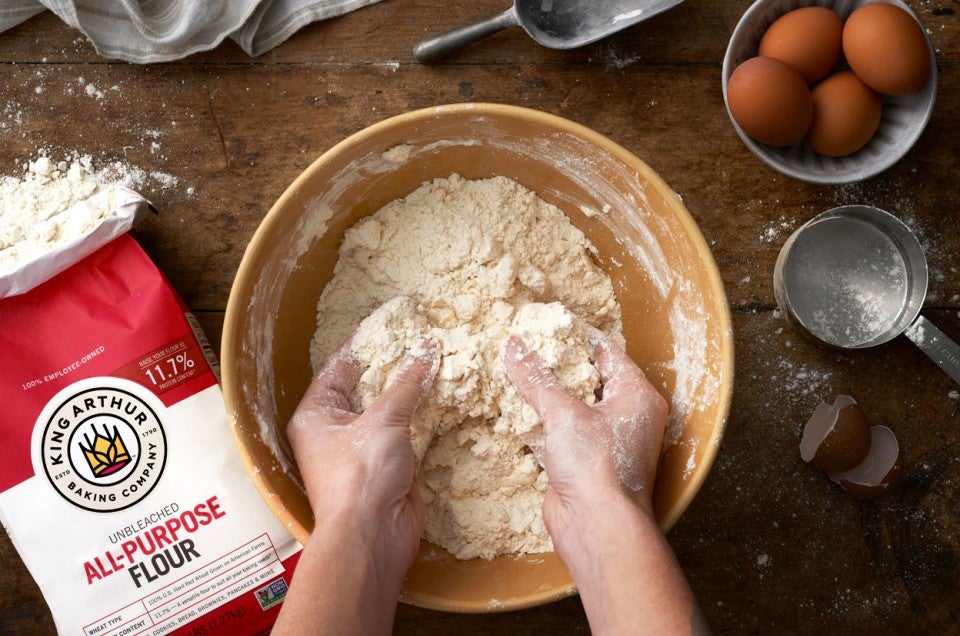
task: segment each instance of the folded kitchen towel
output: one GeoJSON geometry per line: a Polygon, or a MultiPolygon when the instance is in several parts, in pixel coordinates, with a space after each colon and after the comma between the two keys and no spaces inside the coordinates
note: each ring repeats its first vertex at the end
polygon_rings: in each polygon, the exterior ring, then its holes
{"type": "Polygon", "coordinates": [[[162,62],[181,58],[196,52],[212,49],[228,37],[234,40],[251,56],[257,56],[277,46],[307,24],[341,15],[380,0],[1,0],[0,5],[0,33],[47,9],[87,36],[102,56],[137,63],[162,62]]]}

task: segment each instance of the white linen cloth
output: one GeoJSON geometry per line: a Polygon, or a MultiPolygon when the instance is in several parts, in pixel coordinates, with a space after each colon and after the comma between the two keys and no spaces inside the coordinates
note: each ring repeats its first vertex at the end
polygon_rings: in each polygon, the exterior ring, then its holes
{"type": "Polygon", "coordinates": [[[196,52],[213,49],[229,36],[246,52],[255,57],[277,46],[307,24],[341,15],[380,0],[1,0],[0,5],[0,33],[47,9],[59,16],[62,20],[88,37],[100,55],[136,63],[162,62],[181,58],[196,52]]]}

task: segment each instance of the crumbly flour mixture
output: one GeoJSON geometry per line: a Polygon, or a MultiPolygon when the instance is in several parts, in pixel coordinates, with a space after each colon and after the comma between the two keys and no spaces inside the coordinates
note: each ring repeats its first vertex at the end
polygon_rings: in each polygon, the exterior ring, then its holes
{"type": "Polygon", "coordinates": [[[460,559],[491,558],[501,554],[545,552],[553,549],[540,514],[547,480],[530,449],[543,444],[542,424],[505,377],[501,360],[502,343],[508,334],[518,334],[545,359],[569,391],[590,403],[599,384],[587,336],[591,325],[623,344],[620,310],[610,281],[590,258],[594,247],[561,211],[514,181],[501,177],[472,181],[454,175],[425,184],[405,198],[393,202],[347,231],[333,278],[318,301],[318,327],[310,353],[316,368],[359,326],[352,352],[366,369],[351,398],[358,409],[367,407],[390,381],[400,360],[428,334],[439,343],[440,362],[430,395],[420,407],[413,430],[414,450],[422,460],[418,477],[427,507],[426,539],[445,548],[460,559]]]}

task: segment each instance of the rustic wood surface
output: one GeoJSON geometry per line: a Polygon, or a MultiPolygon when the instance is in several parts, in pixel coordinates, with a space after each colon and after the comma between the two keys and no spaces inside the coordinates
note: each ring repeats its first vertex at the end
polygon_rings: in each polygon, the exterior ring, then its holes
{"type": "MultiPolygon", "coordinates": [[[[932,272],[925,314],[945,332],[960,340],[960,161],[960,23],[957,0],[910,0],[938,50],[938,100],[925,134],[903,160],[877,177],[853,185],[816,187],[782,176],[757,160],[735,134],[723,106],[719,72],[726,43],[749,0],[694,0],[586,48],[564,52],[537,47],[519,28],[498,34],[434,66],[417,65],[409,51],[418,38],[502,11],[509,1],[390,0],[308,28],[261,58],[251,59],[231,43],[178,62],[140,67],[101,58],[81,35],[45,13],[0,36],[0,174],[22,175],[22,164],[46,148],[54,158],[78,151],[100,163],[117,160],[145,171],[143,192],[162,211],[134,233],[218,342],[229,287],[246,245],[271,203],[310,161],[346,136],[387,117],[420,107],[463,101],[492,101],[531,107],[569,118],[603,133],[644,159],[680,194],[714,251],[733,311],[737,358],[736,385],[728,427],[714,469],[694,503],[668,537],[717,634],[957,633],[960,616],[960,388],[903,338],[863,353],[834,353],[814,347],[793,334],[777,310],[770,279],[777,253],[791,231],[821,210],[847,203],[874,204],[904,217],[922,238],[932,272]],[[905,481],[898,491],[878,501],[855,500],[800,460],[797,448],[803,423],[818,402],[848,391],[858,397],[873,422],[891,426],[904,448],[905,481]]],[[[397,634],[586,633],[589,628],[577,597],[530,610],[492,615],[455,615],[399,606],[397,634]]],[[[56,631],[42,596],[6,536],[0,532],[0,634],[48,634],[56,631]]]]}

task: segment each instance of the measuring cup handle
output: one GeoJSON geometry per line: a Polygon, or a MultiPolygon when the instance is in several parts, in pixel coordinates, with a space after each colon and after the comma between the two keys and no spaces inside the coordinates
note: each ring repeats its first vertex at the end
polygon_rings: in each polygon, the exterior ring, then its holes
{"type": "Polygon", "coordinates": [[[934,325],[922,316],[918,316],[904,334],[929,357],[939,365],[951,378],[960,384],[960,347],[934,325]]]}
{"type": "Polygon", "coordinates": [[[461,47],[507,28],[519,25],[519,20],[515,8],[512,7],[497,15],[436,35],[425,38],[416,44],[413,49],[413,55],[420,63],[431,63],[437,61],[461,47]]]}

